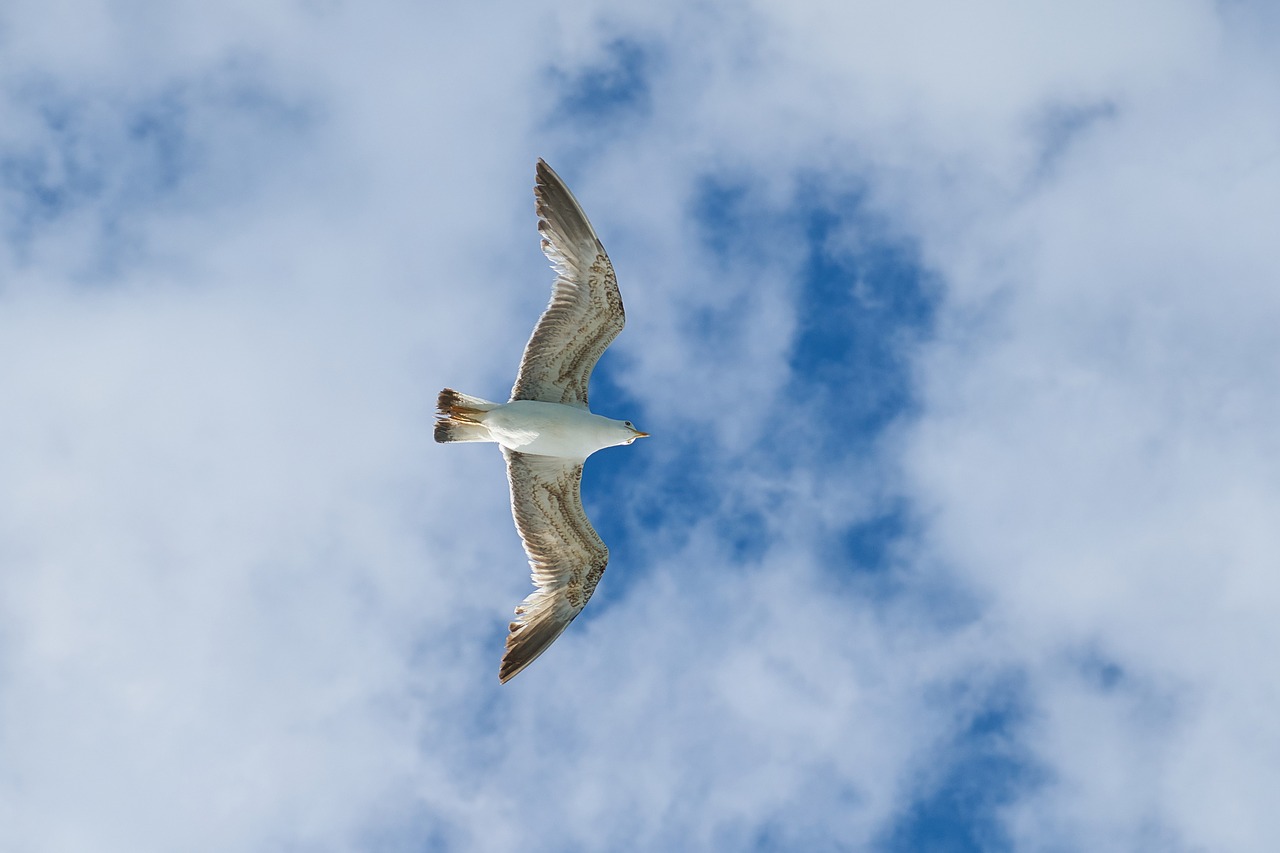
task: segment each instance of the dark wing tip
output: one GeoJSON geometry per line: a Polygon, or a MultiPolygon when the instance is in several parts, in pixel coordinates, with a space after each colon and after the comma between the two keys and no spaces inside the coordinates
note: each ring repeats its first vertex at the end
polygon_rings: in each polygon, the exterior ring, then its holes
{"type": "Polygon", "coordinates": [[[545,207],[563,204],[566,196],[572,199],[572,194],[557,173],[543,161],[539,160],[536,170],[535,185],[535,198],[540,216],[545,216],[545,207]]]}
{"type": "Polygon", "coordinates": [[[540,656],[563,632],[572,619],[562,620],[551,611],[545,611],[526,622],[515,622],[511,623],[505,652],[500,665],[499,678],[501,683],[506,683],[540,656]]]}
{"type": "Polygon", "coordinates": [[[537,165],[534,191],[535,199],[535,212],[539,219],[539,230],[544,237],[548,237],[570,256],[582,256],[588,266],[596,260],[595,255],[605,253],[602,246],[579,203],[560,176],[540,158],[537,165]]]}
{"type": "Polygon", "coordinates": [[[567,192],[567,187],[558,175],[543,159],[539,158],[536,168],[535,193],[541,201],[549,189],[563,189],[567,192]]]}

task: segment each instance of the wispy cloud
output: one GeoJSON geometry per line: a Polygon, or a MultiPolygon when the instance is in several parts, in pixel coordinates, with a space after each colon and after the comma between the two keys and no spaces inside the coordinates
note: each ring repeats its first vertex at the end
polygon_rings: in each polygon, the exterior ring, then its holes
{"type": "Polygon", "coordinates": [[[9,4],[0,23],[0,596],[0,848],[20,850],[533,849],[1265,850],[1278,831],[1267,794],[1276,787],[1276,472],[1278,126],[1271,14],[1249,4],[1085,4],[1038,11],[1021,4],[665,4],[540,8],[175,5],[159,10],[83,2],[9,4]],[[612,253],[630,320],[593,384],[593,407],[637,420],[655,439],[590,460],[584,498],[614,556],[593,604],[537,666],[501,689],[495,673],[509,611],[529,590],[494,449],[432,445],[429,412],[441,385],[500,398],[551,282],[532,230],[531,163],[542,154],[568,179],[612,253]]]}

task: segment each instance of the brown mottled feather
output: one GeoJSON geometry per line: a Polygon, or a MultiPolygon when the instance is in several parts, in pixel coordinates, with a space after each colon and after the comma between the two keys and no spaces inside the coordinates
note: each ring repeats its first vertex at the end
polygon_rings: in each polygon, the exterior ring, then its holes
{"type": "Polygon", "coordinates": [[[536,171],[535,199],[543,250],[557,274],[549,303],[526,346],[511,396],[511,400],[533,400],[587,407],[589,377],[598,359],[625,325],[625,315],[612,264],[576,199],[556,173],[540,158],[536,171]]]}
{"type": "Polygon", "coordinates": [[[517,617],[511,624],[499,676],[504,684],[537,658],[558,637],[588,602],[608,562],[608,549],[585,516],[580,497],[582,461],[519,453],[504,448],[511,495],[512,513],[530,563],[533,581],[537,589],[516,610],[517,617]]]}

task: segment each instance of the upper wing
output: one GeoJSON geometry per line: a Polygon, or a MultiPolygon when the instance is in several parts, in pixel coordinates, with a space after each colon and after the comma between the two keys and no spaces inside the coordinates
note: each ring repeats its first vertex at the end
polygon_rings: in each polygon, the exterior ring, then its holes
{"type": "Polygon", "coordinates": [[[589,600],[608,562],[608,549],[588,521],[580,501],[581,462],[554,457],[525,454],[505,449],[513,516],[531,566],[533,583],[539,588],[516,608],[500,669],[500,680],[505,683],[538,657],[563,631],[589,600]]]}
{"type": "Polygon", "coordinates": [[[558,175],[540,158],[536,171],[535,198],[543,249],[557,274],[549,303],[526,346],[511,397],[587,407],[587,391],[590,374],[600,356],[621,331],[626,320],[612,264],[580,206],[558,175]]]}

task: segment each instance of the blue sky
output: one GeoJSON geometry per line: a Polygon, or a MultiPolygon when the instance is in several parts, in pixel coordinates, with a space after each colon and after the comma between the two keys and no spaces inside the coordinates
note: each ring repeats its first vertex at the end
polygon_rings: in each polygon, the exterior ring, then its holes
{"type": "Polygon", "coordinates": [[[1271,850],[1280,729],[1276,721],[1278,439],[1280,126],[1275,12],[1253,3],[867,3],[415,5],[16,3],[0,14],[0,849],[42,851],[865,850],[878,851],[1271,850]],[[532,213],[533,162],[541,155],[570,183],[612,254],[629,320],[592,379],[593,409],[635,421],[654,438],[591,458],[583,498],[613,557],[591,606],[537,664],[503,687],[495,677],[511,610],[530,590],[495,448],[433,444],[430,415],[440,386],[500,399],[551,284],[532,213]]]}

